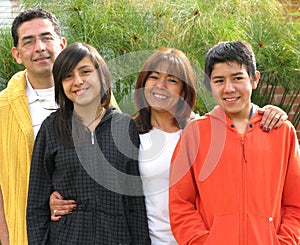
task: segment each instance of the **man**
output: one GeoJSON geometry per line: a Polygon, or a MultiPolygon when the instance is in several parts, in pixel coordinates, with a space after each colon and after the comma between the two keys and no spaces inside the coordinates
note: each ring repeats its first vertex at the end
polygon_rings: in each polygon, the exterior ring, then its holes
{"type": "Polygon", "coordinates": [[[19,64],[23,64],[26,69],[14,75],[10,80],[6,89],[0,93],[0,118],[1,122],[0,129],[0,178],[4,202],[5,212],[10,238],[10,243],[14,245],[27,245],[26,220],[26,211],[28,180],[29,176],[32,151],[35,137],[43,121],[49,114],[57,109],[54,97],[54,83],[52,75],[52,67],[57,55],[66,47],[66,39],[61,36],[59,23],[56,17],[51,13],[42,9],[29,9],[19,14],[14,20],[11,29],[12,36],[14,41],[14,46],[11,51],[14,58],[19,64]]]}
{"type": "Polygon", "coordinates": [[[251,102],[252,90],[256,88],[260,78],[260,73],[256,70],[255,57],[250,45],[244,42],[222,42],[215,46],[208,52],[205,62],[205,84],[212,93],[218,106],[202,118],[193,122],[184,130],[180,140],[174,152],[170,177],[170,220],[173,233],[179,244],[205,244],[209,245],[222,244],[238,245],[251,244],[263,245],[268,244],[299,244],[300,238],[300,175],[300,163],[299,146],[294,127],[287,121],[279,128],[268,133],[263,132],[260,128],[261,115],[257,113],[258,107],[251,102]]]}
{"type": "Polygon", "coordinates": [[[18,63],[24,65],[26,70],[19,72],[12,77],[8,84],[7,88],[0,93],[0,116],[1,120],[0,133],[1,140],[0,147],[0,172],[5,211],[10,237],[10,243],[16,245],[22,245],[27,244],[26,225],[26,213],[27,191],[32,149],[33,149],[34,137],[37,133],[42,122],[50,113],[57,108],[54,99],[54,84],[52,76],[52,68],[54,60],[61,51],[66,45],[65,37],[61,37],[59,24],[55,16],[45,10],[39,9],[30,9],[19,14],[14,20],[11,29],[12,36],[14,40],[14,46],[11,51],[13,56],[18,63]]]}

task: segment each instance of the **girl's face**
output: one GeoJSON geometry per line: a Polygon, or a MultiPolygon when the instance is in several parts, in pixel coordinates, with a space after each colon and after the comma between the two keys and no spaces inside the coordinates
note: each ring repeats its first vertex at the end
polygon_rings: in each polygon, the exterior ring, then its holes
{"type": "Polygon", "coordinates": [[[145,84],[145,97],[152,110],[160,111],[164,111],[175,112],[178,103],[182,93],[183,86],[183,82],[178,78],[168,74],[162,72],[154,71],[149,76],[145,84]]]}
{"type": "Polygon", "coordinates": [[[86,106],[94,104],[94,105],[98,106],[100,102],[100,90],[101,88],[98,74],[96,69],[89,56],[85,57],[79,61],[75,68],[69,73],[65,79],[63,79],[62,84],[64,91],[66,95],[72,102],[78,106],[86,106]]]}

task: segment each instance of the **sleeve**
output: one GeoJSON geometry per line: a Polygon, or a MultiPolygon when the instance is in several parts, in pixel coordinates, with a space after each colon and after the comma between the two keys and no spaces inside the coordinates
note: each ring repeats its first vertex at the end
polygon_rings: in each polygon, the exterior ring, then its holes
{"type": "Polygon", "coordinates": [[[50,222],[49,196],[52,192],[51,170],[47,167],[52,164],[51,158],[47,157],[47,150],[48,146],[47,144],[46,129],[42,123],[41,128],[36,138],[34,147],[32,157],[30,172],[27,206],[26,218],[27,226],[28,244],[47,244],[50,222]]]}
{"type": "Polygon", "coordinates": [[[148,224],[145,203],[145,199],[143,193],[142,183],[139,171],[138,164],[139,138],[138,132],[135,124],[133,120],[131,120],[129,126],[129,132],[132,144],[128,144],[134,148],[128,151],[131,152],[131,156],[128,158],[127,167],[127,173],[126,188],[129,188],[128,195],[125,196],[127,209],[127,217],[130,233],[132,237],[132,244],[137,245],[150,245],[151,241],[149,235],[148,224]]]}
{"type": "Polygon", "coordinates": [[[283,193],[282,206],[282,217],[281,222],[280,229],[278,233],[278,237],[280,244],[284,245],[293,244],[300,244],[300,180],[300,160],[299,145],[298,141],[294,127],[291,126],[290,135],[288,136],[290,140],[283,145],[290,150],[288,150],[289,154],[286,158],[288,161],[288,165],[283,193]]]}
{"type": "Polygon", "coordinates": [[[199,197],[193,165],[195,164],[195,160],[198,153],[199,141],[197,123],[194,121],[189,124],[183,132],[176,147],[171,161],[170,178],[169,203],[170,217],[170,221],[172,232],[178,243],[178,244],[201,245],[205,242],[209,233],[197,208],[197,201],[199,197]]]}

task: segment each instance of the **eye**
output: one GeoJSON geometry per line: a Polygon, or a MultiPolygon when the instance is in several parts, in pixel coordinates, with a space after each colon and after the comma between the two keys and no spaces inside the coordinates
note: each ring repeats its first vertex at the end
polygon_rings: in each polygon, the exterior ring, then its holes
{"type": "Polygon", "coordinates": [[[95,71],[91,69],[84,69],[80,72],[84,75],[89,75],[95,71]]]}
{"type": "Polygon", "coordinates": [[[176,83],[180,82],[176,79],[170,77],[169,79],[168,77],[168,82],[172,83],[176,83]]]}
{"type": "Polygon", "coordinates": [[[149,78],[155,80],[159,79],[158,75],[150,75],[149,78]]]}
{"type": "Polygon", "coordinates": [[[50,41],[54,41],[54,36],[50,35],[44,35],[46,36],[42,36],[41,39],[42,41],[49,42],[50,41]]]}
{"type": "Polygon", "coordinates": [[[64,80],[70,80],[72,78],[72,74],[70,73],[68,73],[68,75],[67,73],[63,79],[64,80]]]}
{"type": "Polygon", "coordinates": [[[22,41],[22,45],[24,46],[28,46],[32,44],[33,44],[34,40],[35,39],[30,38],[28,39],[26,39],[22,41]]]}
{"type": "Polygon", "coordinates": [[[213,80],[213,83],[218,84],[223,82],[225,80],[219,79],[215,79],[217,80],[213,80]]]}
{"type": "Polygon", "coordinates": [[[246,81],[248,78],[247,77],[243,75],[238,75],[240,76],[235,76],[233,79],[234,82],[240,83],[246,81]]]}

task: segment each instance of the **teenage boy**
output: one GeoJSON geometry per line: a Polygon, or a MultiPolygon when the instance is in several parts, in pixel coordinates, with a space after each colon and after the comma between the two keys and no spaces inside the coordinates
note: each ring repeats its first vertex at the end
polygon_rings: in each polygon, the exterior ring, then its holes
{"type": "Polygon", "coordinates": [[[255,57],[250,44],[240,41],[235,42],[221,42],[208,51],[205,62],[205,85],[212,93],[218,105],[209,113],[200,119],[193,122],[184,130],[180,140],[174,152],[170,176],[170,220],[173,233],[179,244],[211,245],[222,244],[238,245],[249,244],[263,245],[280,244],[299,244],[300,238],[300,165],[299,146],[294,127],[289,121],[285,121],[281,127],[266,133],[259,129],[261,117],[257,112],[258,107],[250,101],[252,90],[256,88],[260,78],[260,74],[256,69],[255,57]]]}

